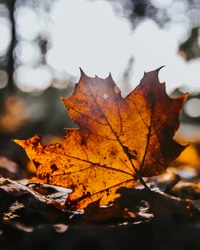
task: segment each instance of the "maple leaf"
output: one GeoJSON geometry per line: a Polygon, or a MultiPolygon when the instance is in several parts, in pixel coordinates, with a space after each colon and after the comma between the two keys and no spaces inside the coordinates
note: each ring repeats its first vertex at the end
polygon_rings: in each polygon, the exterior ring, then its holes
{"type": "Polygon", "coordinates": [[[74,209],[81,209],[85,207],[90,203],[101,198],[100,205],[104,205],[115,199],[117,195],[116,191],[120,186],[133,187],[138,178],[145,185],[142,177],[158,175],[164,172],[170,163],[177,158],[185,147],[176,142],[173,137],[179,126],[179,117],[183,103],[186,100],[187,94],[177,98],[172,99],[166,94],[165,87],[165,83],[160,83],[158,79],[159,69],[146,73],[140,83],[126,98],[122,98],[121,93],[110,75],[105,80],[98,77],[93,78],[86,76],[82,70],[80,79],[74,90],[73,94],[67,99],[63,98],[62,100],[66,107],[70,116],[80,129],[66,129],[67,133],[62,144],[53,144],[45,147],[41,142],[41,137],[37,135],[27,140],[15,140],[15,142],[22,146],[31,160],[35,163],[37,177],[33,178],[32,181],[67,187],[73,190],[69,195],[66,201],[67,205],[74,209]]]}

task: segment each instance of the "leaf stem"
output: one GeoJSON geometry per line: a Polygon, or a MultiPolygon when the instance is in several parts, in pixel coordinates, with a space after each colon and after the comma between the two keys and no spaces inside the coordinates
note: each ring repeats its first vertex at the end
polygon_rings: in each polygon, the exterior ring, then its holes
{"type": "Polygon", "coordinates": [[[150,189],[145,182],[141,176],[139,172],[137,172],[136,175],[136,179],[138,179],[144,187],[150,190],[150,189]]]}

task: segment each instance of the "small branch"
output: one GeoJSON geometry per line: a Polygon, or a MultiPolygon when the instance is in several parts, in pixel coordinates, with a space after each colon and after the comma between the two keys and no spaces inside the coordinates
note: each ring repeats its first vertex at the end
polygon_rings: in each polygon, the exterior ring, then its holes
{"type": "Polygon", "coordinates": [[[180,176],[176,174],[174,178],[174,179],[171,180],[166,186],[164,192],[168,193],[166,192],[168,192],[181,180],[180,176]]]}

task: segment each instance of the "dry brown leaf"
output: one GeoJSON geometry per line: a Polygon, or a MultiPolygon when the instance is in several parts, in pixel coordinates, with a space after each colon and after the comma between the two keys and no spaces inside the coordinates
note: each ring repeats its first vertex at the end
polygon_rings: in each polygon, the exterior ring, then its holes
{"type": "MultiPolygon", "coordinates": [[[[7,203],[9,206],[15,201],[20,201],[26,208],[27,212],[33,211],[37,211],[40,212],[46,210],[50,210],[54,212],[54,211],[59,213],[59,210],[63,210],[61,203],[49,197],[45,197],[44,195],[41,195],[28,187],[16,181],[4,178],[0,176],[0,196],[2,201],[3,201],[0,207],[0,212],[3,208],[5,213],[5,206],[7,209],[7,203]]],[[[52,216],[53,218],[53,214],[52,212],[52,216]]]]}
{"type": "Polygon", "coordinates": [[[131,189],[123,187],[118,190],[118,193],[120,193],[120,197],[118,199],[121,209],[128,208],[128,211],[135,213],[138,209],[142,211],[144,210],[139,207],[145,205],[144,208],[147,213],[152,213],[156,220],[161,220],[169,222],[173,219],[174,215],[180,218],[190,219],[191,213],[195,210],[195,206],[193,204],[191,200],[185,200],[169,195],[158,190],[140,189],[131,189]]]}
{"type": "Polygon", "coordinates": [[[41,143],[41,137],[37,135],[27,140],[14,140],[25,149],[27,154],[36,166],[36,171],[37,177],[30,181],[45,183],[71,188],[73,191],[68,197],[66,203],[70,208],[77,209],[81,209],[87,206],[91,202],[101,198],[100,205],[107,204],[112,201],[117,197],[116,191],[120,186],[133,187],[138,178],[145,185],[142,177],[158,175],[164,172],[168,166],[182,151],[185,147],[173,140],[173,137],[179,126],[179,117],[182,106],[188,94],[172,99],[166,94],[165,87],[165,83],[160,83],[158,79],[159,69],[151,72],[145,73],[140,83],[126,98],[122,98],[120,91],[115,84],[111,76],[105,79],[97,77],[93,78],[88,77],[81,70],[81,77],[72,95],[67,99],[62,99],[72,119],[78,125],[80,129],[66,129],[67,133],[62,144],[56,144],[45,146],[41,143]]]}

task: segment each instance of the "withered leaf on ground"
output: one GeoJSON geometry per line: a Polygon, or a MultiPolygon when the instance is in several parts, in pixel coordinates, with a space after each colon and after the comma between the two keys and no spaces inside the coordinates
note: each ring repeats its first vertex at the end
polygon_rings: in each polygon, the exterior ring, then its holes
{"type": "Polygon", "coordinates": [[[131,189],[123,187],[118,190],[118,193],[120,193],[120,197],[118,199],[121,208],[128,208],[132,212],[136,212],[137,207],[141,204],[141,201],[148,203],[149,207],[148,212],[153,214],[155,220],[160,220],[167,221],[169,222],[178,217],[186,220],[190,219],[192,212],[196,209],[194,205],[191,200],[186,200],[175,197],[172,196],[159,191],[160,190],[138,189],[131,189]]]}
{"type": "Polygon", "coordinates": [[[116,190],[121,186],[134,187],[137,178],[145,185],[142,177],[158,175],[164,172],[168,166],[182,151],[185,147],[173,140],[173,137],[179,126],[179,117],[182,106],[188,94],[172,99],[166,94],[165,87],[165,83],[160,83],[158,79],[159,68],[157,70],[145,73],[140,83],[126,98],[122,98],[121,93],[110,75],[105,80],[98,77],[93,78],[86,76],[81,70],[81,77],[72,95],[67,99],[62,99],[72,119],[80,128],[66,129],[67,133],[62,144],[56,144],[45,146],[41,143],[41,137],[37,135],[27,140],[14,140],[25,149],[27,154],[36,166],[36,172],[37,176],[30,181],[33,181],[66,187],[73,190],[66,200],[66,204],[73,209],[81,209],[85,207],[90,203],[101,198],[100,205],[105,205],[112,201],[117,197],[116,190]]]}
{"type": "Polygon", "coordinates": [[[83,217],[86,222],[95,223],[115,222],[120,223],[124,221],[127,222],[140,222],[146,220],[153,220],[166,221],[169,223],[177,222],[177,218],[182,222],[189,222],[193,211],[196,211],[196,207],[191,200],[186,200],[174,197],[161,192],[157,189],[151,190],[145,188],[141,189],[134,189],[122,187],[116,192],[120,193],[120,197],[117,198],[111,206],[105,207],[99,207],[99,200],[89,204],[84,210],[84,214],[83,217]]]}
{"type": "Polygon", "coordinates": [[[61,212],[64,211],[61,203],[49,197],[45,197],[44,195],[41,195],[28,187],[16,181],[7,179],[2,177],[0,177],[0,196],[2,201],[0,205],[0,212],[7,212],[10,205],[15,202],[18,202],[24,206],[27,214],[30,213],[35,212],[43,214],[46,217],[48,217],[48,219],[52,220],[60,216],[61,212]]]}

